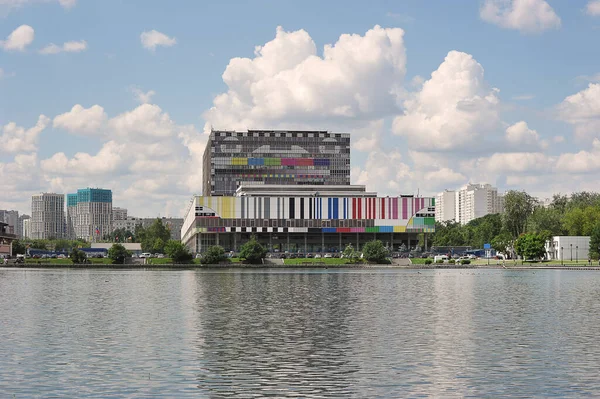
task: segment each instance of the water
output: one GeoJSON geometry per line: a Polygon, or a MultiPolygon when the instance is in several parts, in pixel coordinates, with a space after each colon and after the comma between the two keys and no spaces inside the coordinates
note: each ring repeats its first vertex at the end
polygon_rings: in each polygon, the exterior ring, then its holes
{"type": "Polygon", "coordinates": [[[464,397],[600,397],[600,345],[595,344],[600,334],[600,272],[475,270],[409,271],[386,269],[341,270],[199,271],[51,270],[0,269],[0,398],[75,398],[170,397],[177,398],[328,397],[351,398],[464,397]]]}

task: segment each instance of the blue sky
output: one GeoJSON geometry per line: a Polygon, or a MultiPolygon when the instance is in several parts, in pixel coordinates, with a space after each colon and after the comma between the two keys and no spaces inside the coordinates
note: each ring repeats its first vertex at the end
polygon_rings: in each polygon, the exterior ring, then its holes
{"type": "Polygon", "coordinates": [[[600,115],[600,54],[597,50],[600,32],[600,4],[596,1],[521,0],[443,1],[226,1],[214,2],[182,1],[0,0],[0,146],[0,179],[5,188],[0,194],[0,208],[17,209],[28,214],[31,194],[42,191],[69,192],[85,186],[113,188],[116,206],[128,207],[134,216],[179,215],[192,194],[200,192],[201,155],[207,127],[228,129],[261,128],[322,128],[353,133],[353,181],[390,195],[410,193],[432,194],[470,182],[490,182],[502,189],[522,189],[542,197],[597,187],[600,115]],[[154,48],[141,42],[142,32],[153,32],[154,48]],[[326,44],[337,50],[324,56],[326,44]],[[136,93],[155,93],[141,100],[136,93]],[[8,37],[19,29],[20,37],[8,37]]]}

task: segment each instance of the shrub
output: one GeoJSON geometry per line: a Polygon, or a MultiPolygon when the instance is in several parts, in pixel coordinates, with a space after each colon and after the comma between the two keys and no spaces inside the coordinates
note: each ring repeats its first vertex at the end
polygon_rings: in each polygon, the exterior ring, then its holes
{"type": "Polygon", "coordinates": [[[125,247],[122,244],[116,243],[112,245],[112,246],[108,251],[108,256],[112,261],[113,264],[123,264],[125,260],[125,258],[129,256],[129,254],[125,247]]]}
{"type": "Polygon", "coordinates": [[[445,262],[441,259],[439,259],[435,262],[438,264],[442,264],[445,262]]]}
{"type": "Polygon", "coordinates": [[[203,264],[217,264],[227,259],[226,258],[224,249],[220,246],[215,245],[210,247],[204,252],[202,257],[200,261],[203,264]]]}
{"type": "Polygon", "coordinates": [[[432,260],[430,259],[426,259],[424,263],[427,265],[428,265],[432,264],[432,260]]]}
{"type": "Polygon", "coordinates": [[[462,261],[461,259],[461,264],[463,265],[467,265],[471,263],[471,261],[467,259],[463,259],[462,261]]]}
{"type": "Polygon", "coordinates": [[[449,262],[449,264],[455,264],[456,263],[455,259],[450,259],[449,262]]]}
{"type": "Polygon", "coordinates": [[[255,236],[252,236],[250,240],[241,246],[240,251],[240,258],[245,259],[247,263],[256,264],[261,263],[262,259],[266,256],[267,251],[258,241],[255,236]]]}
{"type": "Polygon", "coordinates": [[[86,253],[75,248],[71,253],[70,255],[69,255],[73,263],[78,264],[88,263],[87,262],[87,257],[86,253]]]}
{"type": "Polygon", "coordinates": [[[380,264],[388,263],[387,256],[388,258],[388,252],[385,248],[383,244],[380,240],[375,240],[368,242],[364,245],[363,249],[363,253],[364,257],[368,262],[372,262],[380,264]]]}
{"type": "Polygon", "coordinates": [[[191,263],[193,256],[189,251],[180,241],[174,240],[168,240],[164,247],[168,257],[169,256],[172,259],[173,263],[191,263]]]}

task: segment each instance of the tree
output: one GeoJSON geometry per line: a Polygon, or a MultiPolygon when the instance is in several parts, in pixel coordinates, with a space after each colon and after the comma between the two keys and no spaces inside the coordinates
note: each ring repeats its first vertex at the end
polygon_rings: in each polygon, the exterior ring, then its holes
{"type": "Polygon", "coordinates": [[[148,228],[144,228],[141,226],[136,226],[136,230],[135,234],[141,243],[142,250],[145,252],[162,253],[164,250],[165,243],[170,239],[171,235],[169,228],[163,224],[161,219],[157,218],[148,228]]]}
{"type": "Polygon", "coordinates": [[[43,250],[47,250],[49,246],[49,242],[48,240],[40,239],[35,239],[37,240],[32,240],[30,244],[30,248],[43,250]]]}
{"type": "Polygon", "coordinates": [[[592,230],[597,223],[600,222],[600,207],[592,206],[587,206],[583,208],[573,208],[568,210],[564,215],[563,224],[566,231],[569,235],[576,236],[585,236],[590,235],[592,230]]]}
{"type": "Polygon", "coordinates": [[[80,250],[75,248],[70,254],[70,257],[73,263],[78,264],[88,263],[87,262],[87,257],[86,253],[80,250]]]}
{"type": "Polygon", "coordinates": [[[352,263],[356,262],[359,257],[358,253],[351,244],[348,244],[344,250],[342,254],[343,258],[350,260],[352,263]]]}
{"type": "Polygon", "coordinates": [[[73,241],[65,239],[57,239],[52,241],[51,246],[53,246],[55,251],[62,251],[69,252],[74,248],[73,241]]]}
{"type": "Polygon", "coordinates": [[[174,240],[168,240],[164,247],[166,253],[168,257],[172,259],[173,263],[191,263],[193,256],[189,251],[187,247],[183,245],[180,241],[174,240]]]}
{"type": "Polygon", "coordinates": [[[596,224],[593,228],[590,235],[590,242],[589,246],[590,256],[591,257],[595,259],[599,259],[600,257],[600,223],[596,223],[596,224]]]}
{"type": "Polygon", "coordinates": [[[129,256],[129,253],[123,245],[118,243],[114,243],[108,251],[108,256],[112,261],[113,264],[123,264],[125,260],[125,258],[129,256]]]}
{"type": "Polygon", "coordinates": [[[523,234],[515,241],[515,251],[524,259],[536,259],[543,258],[545,254],[545,245],[546,241],[544,236],[542,234],[529,233],[523,234]]]}
{"type": "Polygon", "coordinates": [[[513,242],[513,238],[512,238],[511,234],[506,231],[503,231],[491,240],[491,244],[492,248],[501,253],[506,254],[512,246],[513,242]]]}
{"type": "Polygon", "coordinates": [[[388,263],[387,256],[388,258],[388,252],[385,248],[383,244],[380,240],[373,240],[366,243],[363,247],[363,256],[367,261],[380,264],[384,263],[388,263]]]}
{"type": "Polygon", "coordinates": [[[203,264],[217,264],[227,259],[223,247],[215,245],[216,246],[211,246],[204,252],[200,262],[203,264]]]}
{"type": "Polygon", "coordinates": [[[432,246],[461,246],[466,245],[466,241],[464,236],[464,232],[460,223],[450,221],[446,222],[436,222],[435,227],[435,232],[432,237],[432,246]]]}
{"type": "Polygon", "coordinates": [[[527,223],[528,227],[528,232],[533,232],[538,233],[546,230],[551,232],[552,235],[564,235],[566,232],[563,226],[563,214],[557,209],[552,206],[547,208],[542,206],[536,206],[529,218],[527,223]]]}
{"type": "Polygon", "coordinates": [[[255,236],[252,236],[251,239],[241,246],[240,258],[245,259],[247,263],[256,264],[261,263],[262,259],[266,256],[267,251],[258,241],[255,236]]]}
{"type": "Polygon", "coordinates": [[[23,255],[26,254],[26,245],[20,240],[16,240],[12,242],[12,250],[14,255],[21,254],[23,255]]]}
{"type": "Polygon", "coordinates": [[[129,242],[138,242],[134,239],[136,238],[134,233],[129,230],[125,228],[118,228],[120,229],[115,229],[113,232],[108,235],[108,239],[112,242],[122,242],[120,243],[129,242]]]}
{"type": "Polygon", "coordinates": [[[511,190],[506,193],[504,197],[504,205],[503,224],[505,229],[512,234],[513,238],[516,238],[527,231],[527,219],[533,212],[535,200],[530,195],[523,191],[519,191],[511,190]]]}

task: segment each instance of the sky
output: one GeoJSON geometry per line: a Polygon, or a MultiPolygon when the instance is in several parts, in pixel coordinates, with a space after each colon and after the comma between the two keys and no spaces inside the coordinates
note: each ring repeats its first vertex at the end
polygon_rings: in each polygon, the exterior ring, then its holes
{"type": "Polygon", "coordinates": [[[469,183],[491,183],[501,190],[523,190],[541,198],[583,190],[599,191],[600,173],[600,0],[417,0],[327,1],[257,0],[253,1],[75,0],[0,0],[0,208],[31,213],[31,195],[40,192],[69,193],[88,186],[113,189],[113,206],[128,208],[130,215],[140,217],[181,217],[193,194],[201,194],[202,156],[209,129],[316,129],[351,133],[352,182],[384,195],[416,194],[431,195],[469,183]]]}

